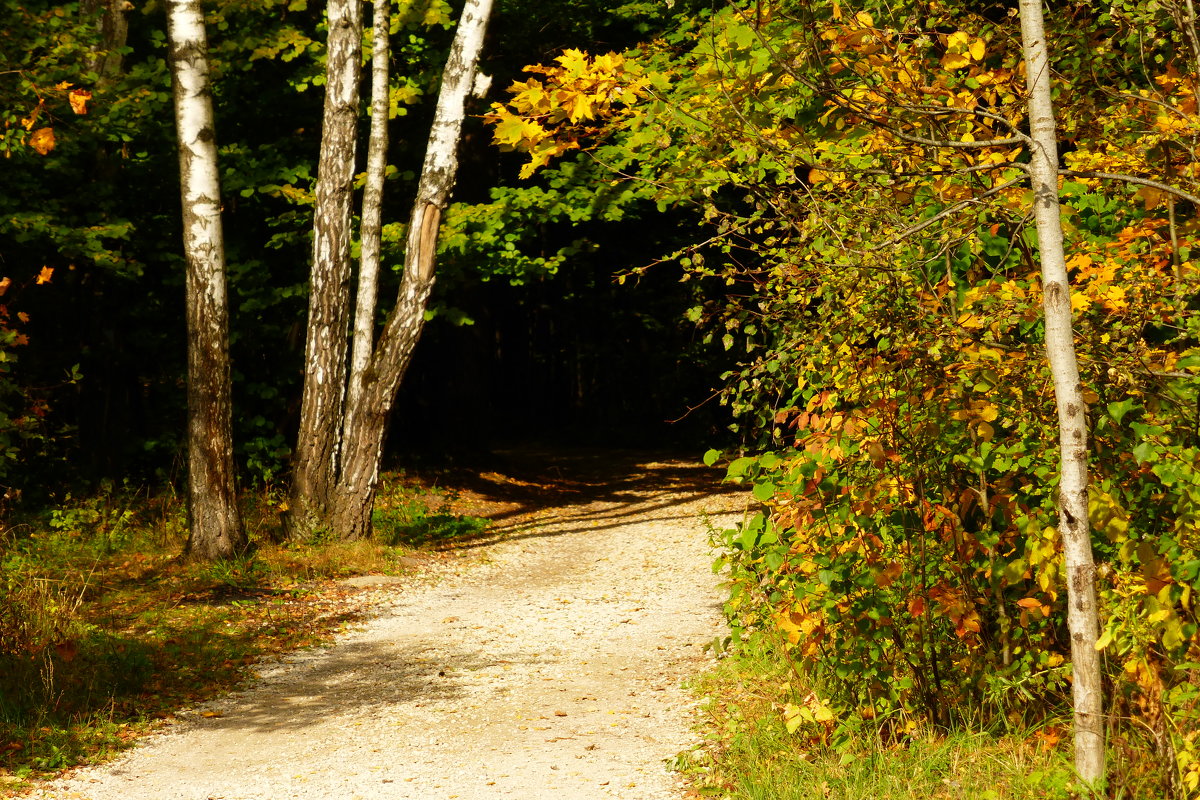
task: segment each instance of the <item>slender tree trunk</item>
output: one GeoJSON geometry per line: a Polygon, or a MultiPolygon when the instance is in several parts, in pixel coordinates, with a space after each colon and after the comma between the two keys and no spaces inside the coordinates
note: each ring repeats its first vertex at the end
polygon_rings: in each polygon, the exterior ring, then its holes
{"type": "Polygon", "coordinates": [[[336,484],[347,375],[347,362],[354,174],[357,136],[362,26],[361,0],[329,0],[326,86],[314,216],[314,237],[300,430],[296,446],[291,497],[291,533],[304,535],[322,527],[329,513],[336,484]]]}
{"type": "Polygon", "coordinates": [[[189,556],[205,559],[231,557],[245,550],[247,543],[238,508],[232,444],[230,370],[228,351],[228,320],[217,152],[208,72],[206,35],[199,0],[169,0],[167,7],[171,62],[174,75],[175,113],[179,144],[186,283],[188,342],[189,556]]]}
{"type": "Polygon", "coordinates": [[[121,72],[123,56],[120,50],[125,46],[128,36],[128,21],[125,14],[134,7],[129,0],[85,0],[81,4],[81,10],[85,16],[98,16],[102,43],[94,50],[88,65],[89,71],[95,72],[103,82],[111,81],[121,72]]]}
{"type": "Polygon", "coordinates": [[[1050,71],[1041,0],[1019,0],[1029,102],[1030,135],[1033,141],[1030,169],[1042,272],[1047,351],[1054,382],[1060,437],[1059,531],[1063,541],[1067,574],[1068,612],[1073,668],[1075,766],[1081,779],[1092,788],[1100,788],[1105,776],[1105,750],[1099,658],[1095,647],[1099,628],[1087,501],[1088,465],[1086,406],[1083,401],[1073,336],[1070,290],[1064,255],[1057,180],[1058,160],[1050,81],[1050,71]]]}
{"type": "Polygon", "coordinates": [[[457,149],[463,121],[465,103],[475,79],[475,70],[492,7],[492,0],[467,0],[443,74],[442,83],[407,235],[404,272],[397,302],[389,315],[365,374],[362,393],[348,420],[333,519],[334,528],[342,538],[361,538],[371,534],[371,517],[388,419],[400,384],[422,330],[429,296],[433,286],[439,226],[442,211],[446,207],[457,171],[457,149]]]}
{"type": "Polygon", "coordinates": [[[381,252],[382,209],[386,167],[388,124],[390,105],[389,75],[390,35],[389,0],[373,0],[372,99],[366,182],[362,207],[360,235],[361,247],[347,404],[346,420],[343,426],[343,439],[349,438],[360,403],[365,373],[374,347],[374,334],[381,252]]]}

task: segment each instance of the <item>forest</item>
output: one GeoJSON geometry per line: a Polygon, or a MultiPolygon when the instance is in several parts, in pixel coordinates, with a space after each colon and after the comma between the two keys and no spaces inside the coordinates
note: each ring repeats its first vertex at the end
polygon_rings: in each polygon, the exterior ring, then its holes
{"type": "MultiPolygon", "coordinates": [[[[755,708],[774,732],[765,762],[899,751],[921,736],[966,731],[1061,759],[1031,779],[1039,797],[1200,798],[1200,397],[1200,40],[1192,0],[971,0],[769,0],[534,3],[520,0],[154,0],[0,0],[0,767],[21,779],[75,764],[125,737],[141,688],[115,685],[168,659],[115,644],[126,634],[83,610],[106,569],[143,581],[146,560],[200,585],[295,587],[256,553],[286,553],[287,569],[316,574],[341,557],[394,558],[397,506],[428,520],[393,481],[398,469],[484,464],[514,443],[660,447],[716,468],[753,498],[743,522],[712,533],[727,580],[725,651],[767,695],[755,708]],[[92,676],[71,700],[72,669],[92,676]]],[[[742,797],[809,797],[800,790],[752,793],[714,765],[690,766],[706,793],[742,797]]]]}

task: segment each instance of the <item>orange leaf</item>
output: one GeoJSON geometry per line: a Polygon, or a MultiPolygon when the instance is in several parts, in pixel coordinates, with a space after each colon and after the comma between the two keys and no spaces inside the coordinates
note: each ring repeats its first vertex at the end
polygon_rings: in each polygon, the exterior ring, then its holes
{"type": "MultiPolygon", "coordinates": [[[[18,312],[17,316],[20,322],[24,323],[28,323],[30,318],[26,312],[18,312]]],[[[6,284],[2,286],[6,289],[6,284]]]]}
{"type": "Polygon", "coordinates": [[[37,105],[28,116],[21,119],[22,126],[27,130],[31,130],[45,105],[44,101],[40,100],[37,105]]]}
{"type": "Polygon", "coordinates": [[[54,271],[54,269],[47,266],[44,266],[39,273],[36,279],[36,284],[40,285],[50,282],[54,271]]]}
{"type": "Polygon", "coordinates": [[[1035,598],[1027,597],[1017,601],[1017,605],[1023,608],[1029,609],[1038,608],[1042,605],[1040,601],[1035,598]]]}
{"type": "Polygon", "coordinates": [[[11,284],[11,278],[6,277],[0,280],[0,296],[2,296],[7,290],[11,284]]]}
{"type": "Polygon", "coordinates": [[[924,598],[918,596],[911,599],[909,603],[909,613],[916,618],[924,614],[926,606],[924,598]]]}
{"type": "Polygon", "coordinates": [[[880,573],[876,579],[877,585],[882,588],[889,586],[899,578],[903,572],[903,566],[898,562],[893,561],[885,568],[880,573]]]}
{"type": "Polygon", "coordinates": [[[53,150],[56,144],[54,132],[52,128],[48,127],[43,127],[33,132],[29,139],[30,146],[41,155],[46,155],[53,150]]]}
{"type": "Polygon", "coordinates": [[[74,113],[78,115],[86,115],[88,112],[87,104],[92,98],[92,92],[81,89],[71,90],[68,96],[70,105],[74,113]]]}

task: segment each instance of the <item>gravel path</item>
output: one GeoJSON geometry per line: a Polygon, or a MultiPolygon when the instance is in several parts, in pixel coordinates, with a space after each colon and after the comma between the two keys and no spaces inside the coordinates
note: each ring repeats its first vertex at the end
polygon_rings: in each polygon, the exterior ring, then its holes
{"type": "Polygon", "coordinates": [[[723,632],[703,513],[720,511],[731,500],[692,489],[654,487],[654,470],[679,464],[641,464],[643,480],[583,504],[561,506],[427,580],[395,587],[370,620],[325,650],[311,651],[260,669],[261,679],[248,690],[191,712],[117,761],[44,785],[33,798],[273,800],[285,798],[420,798],[424,800],[516,798],[523,800],[672,800],[685,792],[664,762],[696,742],[694,700],[679,684],[709,664],[704,646],[723,632]]]}

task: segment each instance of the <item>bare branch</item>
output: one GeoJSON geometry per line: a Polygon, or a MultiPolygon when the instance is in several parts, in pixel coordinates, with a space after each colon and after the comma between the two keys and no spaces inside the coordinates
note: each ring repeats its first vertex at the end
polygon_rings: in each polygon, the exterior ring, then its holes
{"type": "Polygon", "coordinates": [[[1200,209],[1200,197],[1159,181],[1130,175],[1090,171],[1081,171],[1066,169],[1061,169],[1057,171],[1062,176],[1104,180],[1112,180],[1154,188],[1190,202],[1200,209]]]}
{"type": "Polygon", "coordinates": [[[980,194],[962,201],[946,208],[932,217],[903,230],[887,241],[871,249],[873,252],[895,245],[969,206],[976,204],[1005,190],[1021,183],[1025,180],[1025,175],[1000,184],[980,194]]]}

